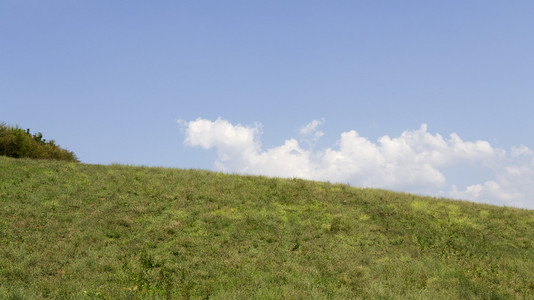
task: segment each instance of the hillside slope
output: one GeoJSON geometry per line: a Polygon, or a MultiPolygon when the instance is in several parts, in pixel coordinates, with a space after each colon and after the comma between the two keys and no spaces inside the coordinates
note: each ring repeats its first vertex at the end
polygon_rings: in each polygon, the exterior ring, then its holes
{"type": "Polygon", "coordinates": [[[386,298],[399,299],[485,299],[530,298],[534,293],[534,211],[499,207],[396,193],[383,190],[353,188],[348,186],[318,182],[220,174],[206,171],[120,166],[108,166],[0,157],[0,298],[81,298],[130,299],[134,298],[287,299],[319,298],[352,299],[386,298]]]}

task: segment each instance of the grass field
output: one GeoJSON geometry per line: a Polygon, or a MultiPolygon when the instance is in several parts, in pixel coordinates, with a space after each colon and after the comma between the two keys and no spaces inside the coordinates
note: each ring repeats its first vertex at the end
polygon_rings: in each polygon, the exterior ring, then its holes
{"type": "Polygon", "coordinates": [[[204,171],[122,166],[89,165],[77,163],[0,157],[0,299],[33,299],[46,298],[69,299],[329,299],[534,299],[534,211],[415,196],[382,190],[353,188],[346,185],[290,179],[229,175],[204,171]]]}

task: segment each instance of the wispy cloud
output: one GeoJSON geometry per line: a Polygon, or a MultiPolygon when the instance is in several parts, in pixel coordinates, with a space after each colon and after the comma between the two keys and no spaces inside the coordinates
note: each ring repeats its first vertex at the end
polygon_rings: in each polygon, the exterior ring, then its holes
{"type": "Polygon", "coordinates": [[[314,120],[302,128],[299,132],[300,141],[312,148],[315,144],[324,134],[323,132],[318,130],[318,127],[324,123],[324,118],[320,120],[314,120]]]}
{"type": "Polygon", "coordinates": [[[354,130],[341,133],[339,141],[335,146],[320,150],[313,150],[313,144],[324,134],[317,129],[325,120],[314,120],[302,128],[299,133],[300,142],[310,146],[304,149],[295,138],[284,141],[282,145],[268,149],[262,149],[260,141],[261,127],[258,123],[253,126],[234,125],[220,118],[214,121],[199,118],[195,121],[181,122],[185,129],[185,144],[189,146],[198,146],[205,149],[216,148],[218,155],[215,164],[217,170],[240,173],[285,177],[297,177],[309,179],[348,183],[357,186],[378,187],[432,195],[439,195],[481,202],[514,206],[534,208],[534,200],[528,197],[534,194],[534,152],[524,146],[513,148],[508,155],[505,150],[492,147],[488,141],[463,141],[457,134],[452,133],[446,138],[438,134],[429,133],[427,125],[423,123],[418,130],[407,130],[397,137],[382,136],[374,143],[354,130]],[[445,178],[442,169],[466,165],[483,168],[494,176],[492,180],[476,183],[454,182],[454,178],[445,178]],[[457,186],[467,186],[460,191],[457,186]]]}

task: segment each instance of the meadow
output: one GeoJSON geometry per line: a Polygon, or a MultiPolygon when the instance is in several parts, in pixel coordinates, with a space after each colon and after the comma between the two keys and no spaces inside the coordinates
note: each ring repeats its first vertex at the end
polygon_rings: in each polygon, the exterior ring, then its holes
{"type": "Polygon", "coordinates": [[[365,189],[324,182],[235,175],[204,171],[116,165],[92,165],[73,162],[10,158],[1,156],[0,161],[0,299],[344,299],[534,299],[534,211],[418,196],[376,189],[365,189]]]}

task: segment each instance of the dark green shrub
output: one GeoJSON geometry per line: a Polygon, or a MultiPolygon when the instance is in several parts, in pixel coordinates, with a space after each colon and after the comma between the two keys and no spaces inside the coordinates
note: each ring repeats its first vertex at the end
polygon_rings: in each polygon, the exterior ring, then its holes
{"type": "Polygon", "coordinates": [[[47,159],[73,161],[77,162],[79,161],[73,152],[63,149],[57,145],[56,145],[54,140],[46,141],[43,137],[42,133],[30,134],[29,128],[25,131],[17,127],[8,126],[2,122],[0,124],[0,155],[18,158],[26,157],[40,159],[47,159]]]}

